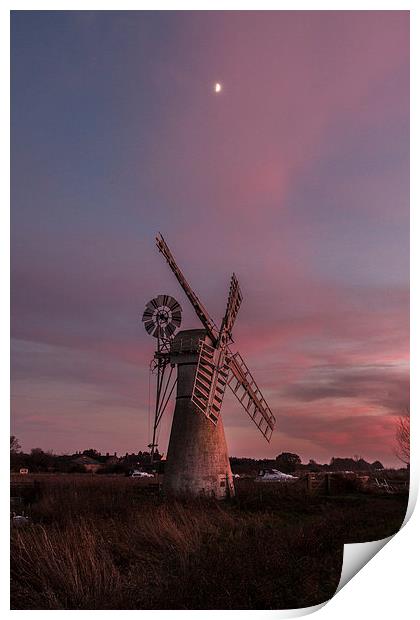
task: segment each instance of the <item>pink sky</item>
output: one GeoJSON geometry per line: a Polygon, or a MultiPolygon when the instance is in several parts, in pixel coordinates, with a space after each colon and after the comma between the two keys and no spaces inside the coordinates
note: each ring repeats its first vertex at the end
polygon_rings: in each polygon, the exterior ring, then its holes
{"type": "MultiPolygon", "coordinates": [[[[183,329],[200,326],[185,297],[154,245],[155,233],[162,231],[185,274],[217,323],[224,312],[231,271],[238,274],[244,297],[233,336],[278,420],[270,446],[265,443],[232,396],[226,399],[223,414],[230,454],[238,456],[274,456],[283,451],[297,452],[305,460],[329,461],[330,457],[355,455],[394,465],[394,420],[408,405],[409,12],[211,12],[161,13],[21,12],[12,15],[12,429],[26,450],[36,447],[62,452],[94,447],[105,452],[143,451],[149,442],[148,369],[154,343],[139,323],[145,302],[161,292],[175,296],[184,308],[183,329]],[[211,91],[215,80],[224,84],[219,96],[211,91]]],[[[161,424],[160,449],[166,451],[171,415],[161,424]]]]}

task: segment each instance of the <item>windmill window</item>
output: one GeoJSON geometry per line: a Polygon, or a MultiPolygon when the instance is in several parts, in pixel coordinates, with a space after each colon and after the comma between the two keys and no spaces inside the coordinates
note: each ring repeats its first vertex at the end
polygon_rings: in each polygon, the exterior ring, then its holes
{"type": "Polygon", "coordinates": [[[222,487],[225,487],[225,482],[223,479],[220,483],[221,488],[222,487]]]}

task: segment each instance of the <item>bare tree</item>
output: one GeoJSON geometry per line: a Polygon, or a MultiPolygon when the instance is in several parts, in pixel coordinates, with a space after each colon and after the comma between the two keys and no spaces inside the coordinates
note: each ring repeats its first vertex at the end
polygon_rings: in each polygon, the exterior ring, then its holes
{"type": "Polygon", "coordinates": [[[396,430],[396,449],[395,453],[399,460],[400,460],[408,466],[410,462],[410,417],[408,409],[407,413],[399,417],[397,421],[396,430]]]}
{"type": "Polygon", "coordinates": [[[15,454],[21,451],[21,447],[18,440],[16,436],[12,435],[10,437],[10,450],[11,454],[15,454]]]}

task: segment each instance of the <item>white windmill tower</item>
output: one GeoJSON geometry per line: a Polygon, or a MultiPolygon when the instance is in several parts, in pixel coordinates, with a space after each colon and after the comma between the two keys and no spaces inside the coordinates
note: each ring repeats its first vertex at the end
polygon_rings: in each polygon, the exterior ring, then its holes
{"type": "Polygon", "coordinates": [[[176,384],[177,388],[176,401],[168,449],[163,488],[167,494],[205,495],[222,498],[235,494],[222,421],[220,414],[226,385],[230,388],[267,441],[271,438],[275,423],[275,418],[239,352],[232,352],[230,345],[232,341],[232,329],[242,301],[242,296],[236,276],[232,275],[226,311],[219,330],[186,280],[162,236],[156,238],[157,247],[164,256],[203,325],[203,329],[187,330],[174,334],[181,321],[181,308],[173,298],[161,295],[147,305],[143,317],[147,331],[158,338],[158,346],[154,358],[154,366],[157,370],[157,389],[154,428],[151,448],[153,453],[156,446],[156,431],[176,384]],[[177,366],[177,377],[172,380],[173,368],[177,366]]]}

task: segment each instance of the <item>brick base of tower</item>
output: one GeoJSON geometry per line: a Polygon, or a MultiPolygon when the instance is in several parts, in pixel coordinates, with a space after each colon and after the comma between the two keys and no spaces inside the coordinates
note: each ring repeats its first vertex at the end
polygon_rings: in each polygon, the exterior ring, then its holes
{"type": "Polygon", "coordinates": [[[171,363],[177,364],[177,395],[167,455],[163,485],[164,492],[169,495],[183,495],[206,496],[222,499],[234,495],[234,484],[228,456],[223,424],[221,417],[216,426],[192,403],[191,398],[198,357],[198,345],[200,338],[204,340],[206,333],[202,330],[188,330],[177,333],[171,349],[171,363]]]}

